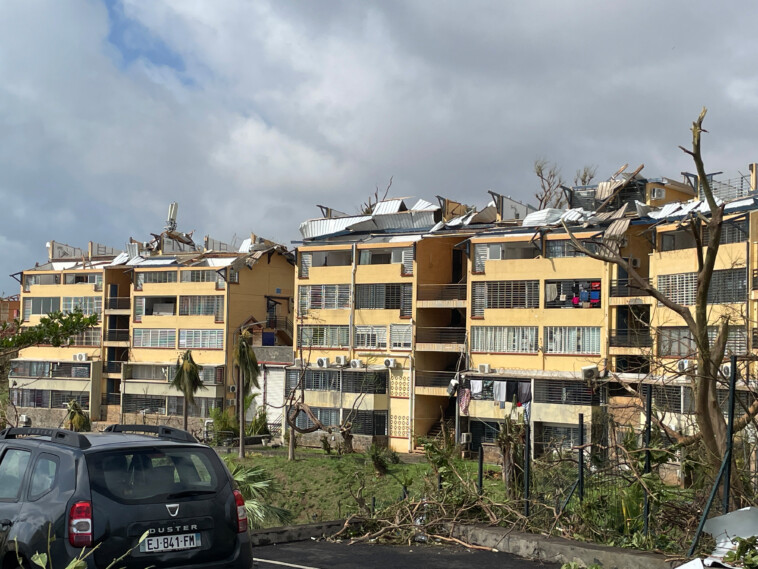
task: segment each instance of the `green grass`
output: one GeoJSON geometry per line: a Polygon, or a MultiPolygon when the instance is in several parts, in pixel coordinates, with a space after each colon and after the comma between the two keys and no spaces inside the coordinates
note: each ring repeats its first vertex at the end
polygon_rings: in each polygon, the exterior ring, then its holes
{"type": "MultiPolygon", "coordinates": [[[[426,478],[436,484],[436,479],[431,468],[421,456],[401,455],[401,464],[390,464],[388,475],[377,476],[370,460],[362,452],[344,456],[326,455],[320,450],[297,448],[295,461],[287,462],[286,449],[250,453],[245,464],[260,465],[276,477],[279,487],[275,495],[275,505],[288,509],[293,513],[296,524],[341,519],[358,512],[359,508],[349,489],[357,492],[361,479],[365,481],[363,496],[369,506],[375,497],[377,510],[400,500],[402,495],[402,480],[410,478],[412,481],[408,489],[411,496],[417,498],[423,496],[426,478]]],[[[485,479],[485,492],[492,498],[502,493],[498,467],[486,466],[488,474],[485,479]]],[[[476,461],[460,461],[460,470],[472,483],[476,483],[477,467],[476,461]]]]}

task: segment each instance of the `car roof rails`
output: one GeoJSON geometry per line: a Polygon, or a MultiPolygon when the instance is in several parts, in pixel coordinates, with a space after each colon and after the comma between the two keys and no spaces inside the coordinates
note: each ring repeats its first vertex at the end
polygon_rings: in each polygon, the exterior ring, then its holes
{"type": "Polygon", "coordinates": [[[0,432],[0,440],[15,439],[25,437],[49,437],[51,442],[58,443],[75,448],[86,449],[92,445],[89,440],[84,434],[62,429],[31,427],[24,427],[22,428],[7,428],[0,432]]]}
{"type": "Polygon", "coordinates": [[[115,433],[143,433],[156,434],[159,438],[183,442],[189,442],[194,443],[199,442],[193,435],[186,431],[163,425],[118,424],[114,424],[105,428],[104,432],[115,433]]]}

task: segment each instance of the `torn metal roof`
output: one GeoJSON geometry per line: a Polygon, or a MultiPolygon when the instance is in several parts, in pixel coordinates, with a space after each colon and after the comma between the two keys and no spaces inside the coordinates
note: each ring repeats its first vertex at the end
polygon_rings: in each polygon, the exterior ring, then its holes
{"type": "Polygon", "coordinates": [[[407,209],[402,199],[391,199],[378,202],[372,210],[372,215],[380,215],[396,213],[407,209]]]}

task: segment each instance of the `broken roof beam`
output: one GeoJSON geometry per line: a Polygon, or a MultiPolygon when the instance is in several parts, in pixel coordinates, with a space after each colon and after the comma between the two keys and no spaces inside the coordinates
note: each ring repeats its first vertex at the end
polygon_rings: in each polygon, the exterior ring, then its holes
{"type": "MultiPolygon", "coordinates": [[[[644,164],[642,164],[633,172],[617,187],[613,191],[609,197],[603,201],[599,207],[595,209],[595,213],[599,212],[606,208],[617,195],[641,172],[644,167],[644,164]]],[[[620,174],[625,168],[625,167],[614,175],[614,177],[620,174]]]]}

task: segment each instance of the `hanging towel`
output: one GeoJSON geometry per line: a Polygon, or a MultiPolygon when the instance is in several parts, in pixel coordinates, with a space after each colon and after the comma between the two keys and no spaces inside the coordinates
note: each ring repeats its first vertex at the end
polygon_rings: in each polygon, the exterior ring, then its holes
{"type": "Polygon", "coordinates": [[[531,382],[519,382],[518,387],[518,400],[522,405],[526,405],[527,403],[531,402],[532,398],[531,389],[531,382]]]}
{"type": "Polygon", "coordinates": [[[518,388],[518,382],[514,381],[506,381],[506,389],[505,402],[513,403],[514,399],[517,398],[518,388]]]}
{"type": "Polygon", "coordinates": [[[556,299],[558,295],[558,289],[557,284],[551,283],[545,285],[545,293],[546,301],[550,302],[556,299]]]}
{"type": "Polygon", "coordinates": [[[472,396],[481,394],[482,392],[483,383],[482,380],[472,379],[470,382],[470,390],[472,396]]]}
{"type": "Polygon", "coordinates": [[[469,388],[465,388],[460,391],[459,400],[460,411],[461,415],[468,415],[469,411],[469,404],[471,397],[471,391],[469,388]]]}
{"type": "Polygon", "coordinates": [[[502,381],[493,381],[493,398],[495,401],[504,402],[506,401],[506,383],[508,382],[502,381]]]}

